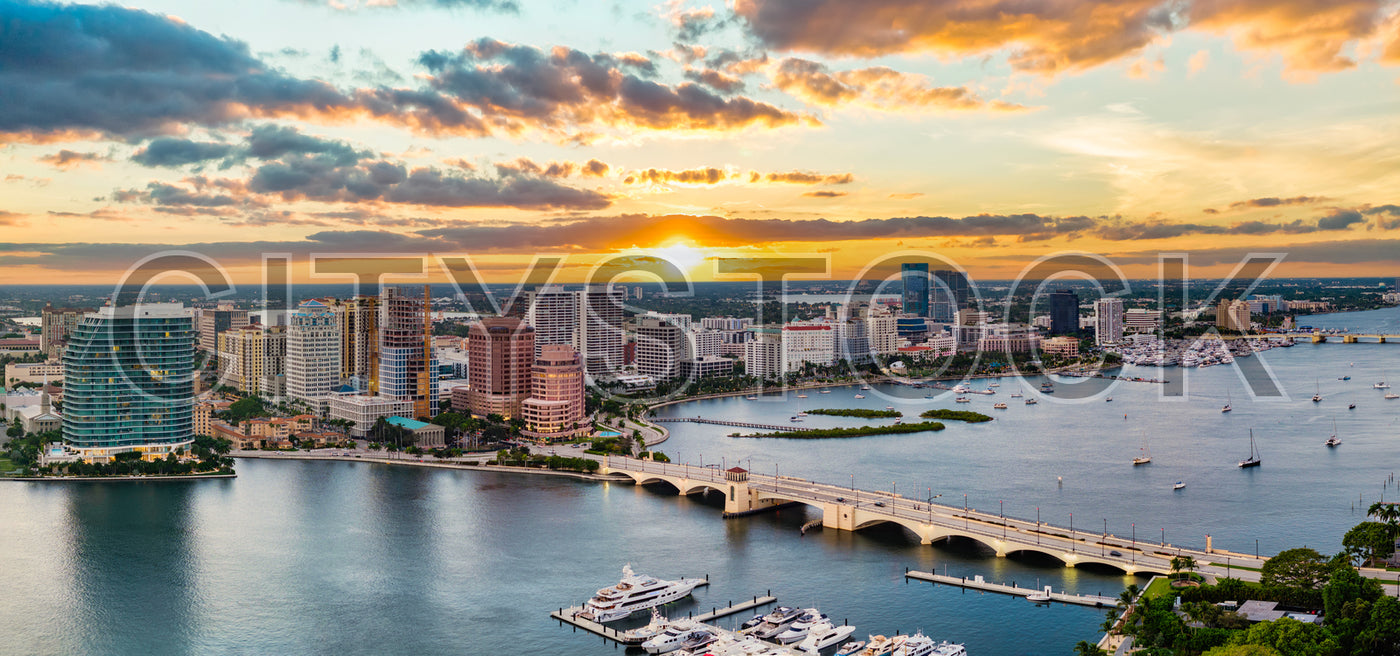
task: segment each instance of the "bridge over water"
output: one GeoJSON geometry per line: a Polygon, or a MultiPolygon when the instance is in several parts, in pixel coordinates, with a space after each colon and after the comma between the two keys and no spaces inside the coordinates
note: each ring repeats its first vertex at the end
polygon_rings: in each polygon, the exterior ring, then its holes
{"type": "Polygon", "coordinates": [[[909,498],[892,493],[826,484],[792,477],[757,474],[737,467],[728,469],[609,456],[599,473],[627,478],[638,484],[664,482],[676,488],[682,496],[713,489],[724,495],[726,517],[741,516],[797,503],[821,510],[823,528],[854,531],[884,523],[895,523],[918,535],[924,545],[954,538],[970,539],[989,547],[1001,558],[1017,552],[1036,552],[1054,557],[1069,567],[1095,563],[1131,573],[1170,573],[1170,560],[1177,556],[1193,556],[1201,573],[1257,580],[1257,571],[1265,560],[1249,554],[1216,550],[1206,535],[1206,548],[1201,549],[1061,526],[909,498]]]}
{"type": "Polygon", "coordinates": [[[1282,339],[1294,341],[1306,340],[1315,343],[1326,343],[1330,341],[1350,344],[1355,343],[1400,343],[1400,334],[1359,334],[1347,333],[1295,332],[1293,333],[1253,334],[1249,335],[1202,335],[1202,339],[1218,339],[1228,341],[1282,339]]]}

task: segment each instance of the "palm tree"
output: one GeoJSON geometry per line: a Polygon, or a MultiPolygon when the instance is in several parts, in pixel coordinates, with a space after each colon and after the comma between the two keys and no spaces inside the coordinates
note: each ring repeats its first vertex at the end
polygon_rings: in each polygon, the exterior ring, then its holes
{"type": "Polygon", "coordinates": [[[1130,584],[1124,591],[1120,593],[1118,607],[1121,609],[1125,609],[1132,605],[1132,604],[1141,592],[1140,588],[1135,584],[1130,584]]]}
{"type": "Polygon", "coordinates": [[[1107,652],[1095,644],[1082,640],[1074,646],[1074,653],[1079,656],[1106,656],[1107,652]]]}
{"type": "Polygon", "coordinates": [[[1400,531],[1400,505],[1393,503],[1379,502],[1375,502],[1368,508],[1367,515],[1385,523],[1389,525],[1393,539],[1400,531]]]}

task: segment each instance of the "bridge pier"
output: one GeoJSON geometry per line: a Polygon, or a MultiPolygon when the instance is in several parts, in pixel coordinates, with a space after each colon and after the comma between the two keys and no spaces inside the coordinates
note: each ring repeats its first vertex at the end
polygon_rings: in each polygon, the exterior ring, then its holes
{"type": "Polygon", "coordinates": [[[1343,338],[1343,344],[1353,344],[1358,342],[1357,336],[1352,335],[1345,335],[1343,338]]]}
{"type": "Polygon", "coordinates": [[[1312,343],[1317,344],[1322,343],[1326,343],[1327,339],[1325,335],[1317,334],[1313,334],[1311,338],[1312,343]]]}
{"type": "Polygon", "coordinates": [[[734,467],[724,472],[725,480],[728,488],[725,492],[725,504],[724,517],[733,517],[751,514],[776,508],[791,503],[772,499],[760,499],[758,491],[750,489],[748,472],[740,467],[734,467]]]}

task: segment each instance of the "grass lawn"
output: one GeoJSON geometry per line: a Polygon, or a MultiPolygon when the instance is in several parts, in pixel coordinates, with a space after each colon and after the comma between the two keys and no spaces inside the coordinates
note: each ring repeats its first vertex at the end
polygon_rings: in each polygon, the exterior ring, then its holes
{"type": "Polygon", "coordinates": [[[1172,589],[1170,586],[1170,579],[1162,577],[1158,577],[1150,583],[1142,595],[1142,599],[1153,599],[1163,596],[1170,595],[1172,589]]]}
{"type": "Polygon", "coordinates": [[[18,471],[19,467],[7,458],[0,457],[0,475],[8,475],[18,471]]]}

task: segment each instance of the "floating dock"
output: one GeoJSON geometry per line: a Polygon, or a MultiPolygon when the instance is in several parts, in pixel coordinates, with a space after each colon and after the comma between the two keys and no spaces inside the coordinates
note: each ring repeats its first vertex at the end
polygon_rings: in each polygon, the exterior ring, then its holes
{"type": "MultiPolygon", "coordinates": [[[[905,577],[920,580],[978,590],[999,593],[1023,598],[1031,594],[1043,593],[1044,590],[987,582],[980,575],[972,578],[950,576],[918,571],[906,571],[905,577]]],[[[1114,607],[1118,602],[1118,598],[1096,595],[1080,595],[1061,592],[1050,592],[1050,601],[1092,607],[1114,607]]]]}
{"type": "MultiPolygon", "coordinates": [[[[582,607],[577,606],[550,612],[550,617],[558,621],[625,645],[638,644],[642,641],[629,641],[624,636],[625,630],[614,629],[597,622],[576,616],[583,611],[582,607]]],[[[741,612],[768,605],[776,602],[776,596],[764,595],[741,601],[722,608],[713,608],[712,611],[688,617],[702,623],[706,623],[741,612]]]]}

